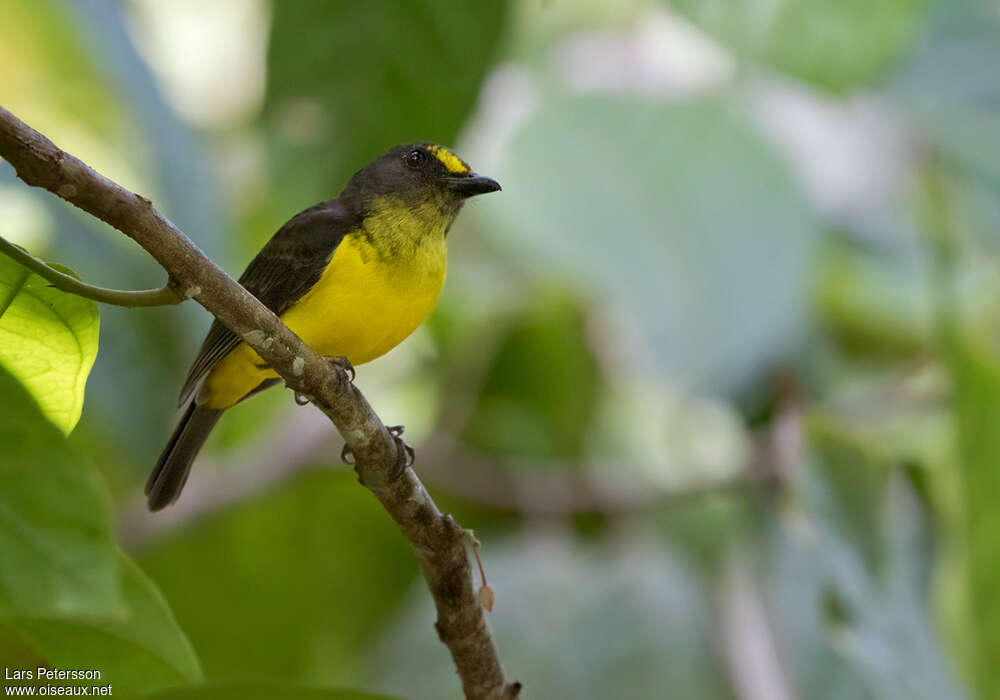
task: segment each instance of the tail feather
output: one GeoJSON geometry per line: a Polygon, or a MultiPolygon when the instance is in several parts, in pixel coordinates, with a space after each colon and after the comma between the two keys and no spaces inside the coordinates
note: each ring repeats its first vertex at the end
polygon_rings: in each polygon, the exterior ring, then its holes
{"type": "Polygon", "coordinates": [[[222,414],[223,410],[209,408],[197,405],[193,400],[188,406],[158,460],[145,486],[148,508],[152,511],[157,511],[172,503],[177,499],[187,480],[192,463],[222,414]]]}

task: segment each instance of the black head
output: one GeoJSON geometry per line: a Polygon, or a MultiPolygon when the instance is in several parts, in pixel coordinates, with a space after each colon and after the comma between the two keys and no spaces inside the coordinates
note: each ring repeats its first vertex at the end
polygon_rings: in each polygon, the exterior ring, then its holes
{"type": "Polygon", "coordinates": [[[342,196],[366,207],[377,198],[398,198],[410,203],[435,202],[445,209],[458,210],[463,202],[470,197],[500,190],[500,185],[493,179],[476,174],[462,159],[445,147],[427,142],[419,142],[395,147],[359,171],[353,176],[342,196]]]}

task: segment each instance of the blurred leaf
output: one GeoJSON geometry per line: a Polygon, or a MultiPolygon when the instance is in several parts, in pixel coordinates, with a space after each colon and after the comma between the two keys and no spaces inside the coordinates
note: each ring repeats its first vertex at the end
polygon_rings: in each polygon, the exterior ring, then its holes
{"type": "Polygon", "coordinates": [[[970,170],[988,179],[995,191],[1000,185],[1000,75],[992,68],[1000,63],[1000,14],[995,3],[987,0],[952,0],[936,3],[926,35],[915,55],[901,67],[887,95],[896,100],[912,122],[923,129],[925,134],[939,149],[970,170]]]}
{"type": "Polygon", "coordinates": [[[510,330],[500,344],[479,395],[477,406],[466,427],[465,439],[480,449],[500,454],[542,458],[579,458],[594,413],[600,378],[595,359],[587,346],[582,307],[563,297],[548,295],[541,289],[532,296],[539,302],[511,324],[510,330]]]}
{"type": "Polygon", "coordinates": [[[1000,669],[995,662],[1000,656],[1000,598],[996,595],[1000,587],[1000,512],[995,499],[1000,491],[1000,375],[1000,360],[992,346],[993,339],[966,337],[950,343],[950,362],[953,379],[965,521],[970,613],[974,626],[975,651],[972,665],[981,697],[993,697],[1000,693],[1000,669]]]}
{"type": "Polygon", "coordinates": [[[760,494],[750,490],[735,488],[702,493],[692,498],[678,502],[667,499],[662,505],[649,513],[647,523],[664,539],[666,546],[705,573],[715,576],[736,545],[759,537],[761,521],[770,516],[771,499],[759,499],[760,494]]]}
{"type": "Polygon", "coordinates": [[[348,690],[319,689],[289,686],[262,684],[209,684],[193,688],[182,688],[147,696],[142,696],[142,700],[274,700],[278,698],[282,700],[394,700],[388,696],[368,694],[360,691],[348,690]]]}
{"type": "Polygon", "coordinates": [[[939,365],[928,364],[923,366],[905,366],[891,365],[879,371],[864,373],[858,370],[851,376],[840,377],[835,386],[831,387],[823,403],[811,408],[807,415],[810,443],[821,448],[825,446],[838,450],[858,451],[856,455],[866,466],[884,470],[901,465],[927,469],[943,468],[953,457],[953,426],[949,409],[948,393],[950,389],[946,373],[939,365]]]}
{"type": "MultiPolygon", "coordinates": [[[[780,649],[803,696],[815,700],[960,700],[966,696],[956,683],[927,614],[922,583],[927,577],[916,578],[929,562],[912,559],[926,549],[926,542],[915,548],[909,545],[906,529],[920,526],[898,520],[888,525],[889,530],[903,528],[895,537],[882,540],[893,543],[888,573],[877,577],[867,571],[860,556],[821,520],[806,521],[802,515],[790,514],[773,533],[770,552],[763,565],[770,588],[770,607],[780,649]]],[[[884,524],[879,533],[887,533],[884,524]]]]}
{"type": "Polygon", "coordinates": [[[99,331],[99,317],[96,303],[55,289],[47,281],[5,256],[0,255],[0,364],[20,380],[31,393],[45,415],[65,433],[70,433],[81,415],[87,378],[97,354],[99,331]]]}
{"type": "Polygon", "coordinates": [[[789,174],[756,134],[719,101],[660,103],[630,98],[578,97],[553,100],[513,137],[497,173],[505,192],[481,202],[474,210],[481,225],[530,271],[548,280],[560,274],[569,277],[588,296],[602,303],[619,334],[627,338],[631,323],[639,324],[650,352],[634,359],[658,365],[668,380],[692,389],[730,390],[745,384],[795,347],[804,330],[804,288],[816,226],[789,174]]]}
{"type": "Polygon", "coordinates": [[[72,18],[65,10],[65,0],[39,0],[30,3],[8,2],[3,3],[4,22],[0,25],[0,65],[5,66],[6,79],[0,83],[0,101],[6,108],[31,120],[33,126],[46,134],[62,123],[61,119],[72,114],[75,121],[89,130],[104,131],[119,126],[117,105],[108,86],[95,69],[92,55],[72,18]],[[46,89],[39,90],[38,85],[45,85],[46,89]]]}
{"type": "Polygon", "coordinates": [[[612,2],[594,2],[589,0],[565,2],[544,1],[515,2],[516,11],[512,13],[512,26],[505,43],[506,57],[518,62],[539,65],[551,58],[551,49],[567,39],[598,32],[617,31],[627,31],[649,16],[649,4],[643,0],[616,0],[612,2]]]}
{"type": "MultiPolygon", "coordinates": [[[[522,682],[529,697],[540,698],[643,700],[668,697],[725,700],[733,697],[716,655],[706,583],[661,549],[634,543],[625,546],[581,545],[567,538],[545,537],[535,533],[523,539],[488,544],[481,554],[497,599],[490,619],[508,676],[522,682]]],[[[413,589],[407,611],[385,634],[368,661],[370,685],[417,700],[439,700],[462,697],[450,657],[431,632],[435,612],[422,584],[413,589]]]]}
{"type": "Polygon", "coordinates": [[[357,169],[392,146],[416,140],[430,140],[450,145],[476,100],[482,80],[493,61],[507,19],[507,1],[450,3],[446,0],[421,0],[410,3],[356,3],[343,0],[307,0],[275,3],[269,56],[266,116],[274,136],[275,182],[283,194],[280,210],[285,212],[337,195],[357,169]]]}
{"type": "MultiPolygon", "coordinates": [[[[45,660],[30,644],[14,626],[6,624],[0,624],[0,658],[6,668],[36,668],[45,664],[45,660]]],[[[0,687],[4,687],[3,679],[0,679],[0,687]]]]}
{"type": "Polygon", "coordinates": [[[917,35],[924,16],[925,0],[843,0],[836,2],[816,0],[669,0],[671,5],[738,55],[770,66],[780,71],[829,89],[839,91],[872,81],[885,71],[888,65],[902,54],[917,35]]]}
{"type": "MultiPolygon", "coordinates": [[[[165,102],[153,77],[129,39],[132,7],[116,0],[43,0],[27,3],[5,2],[0,31],[0,61],[11,79],[0,81],[0,101],[59,145],[125,186],[145,194],[214,260],[232,272],[234,244],[216,169],[219,159],[165,102]]],[[[135,461],[147,470],[168,434],[175,406],[172,400],[138,400],[134,387],[143,387],[146,396],[173,397],[211,317],[193,303],[167,309],[134,310],[105,306],[101,311],[104,342],[93,372],[78,445],[106,473],[120,472],[132,476],[135,461]],[[118,430],[127,421],[129,431],[118,430]]],[[[47,193],[36,193],[54,220],[52,247],[84,277],[115,288],[153,287],[164,277],[158,263],[124,237],[47,193]]],[[[0,162],[0,181],[14,181],[12,170],[0,162]]]]}
{"type": "Polygon", "coordinates": [[[823,250],[816,291],[819,311],[831,331],[847,349],[866,356],[911,356],[926,351],[932,336],[932,294],[927,282],[925,261],[895,252],[891,255],[876,255],[832,240],[823,250]]]}
{"type": "Polygon", "coordinates": [[[117,581],[117,554],[109,522],[107,498],[93,470],[66,446],[64,438],[39,412],[24,389],[8,374],[0,368],[0,621],[23,616],[59,618],[80,615],[101,616],[118,610],[120,599],[117,581]]]}
{"type": "Polygon", "coordinates": [[[252,500],[193,523],[182,531],[156,543],[138,558],[162,588],[197,650],[208,679],[238,678],[357,684],[357,657],[418,571],[405,540],[369,493],[357,484],[354,472],[324,470],[306,473],[252,500]]]}
{"type": "Polygon", "coordinates": [[[836,436],[813,429],[809,434],[811,446],[817,456],[806,479],[812,513],[826,524],[836,529],[858,555],[872,568],[877,568],[884,552],[880,519],[882,515],[880,507],[885,497],[889,473],[888,464],[879,464],[857,444],[837,440],[836,436]]]}
{"type": "MultiPolygon", "coordinates": [[[[118,106],[134,122],[134,139],[142,142],[142,148],[127,152],[133,168],[148,168],[155,191],[157,208],[171,219],[219,265],[232,263],[231,224],[222,204],[221,182],[216,169],[218,154],[204,144],[199,134],[182,121],[164,96],[161,87],[137,49],[131,33],[133,20],[128,5],[114,0],[80,0],[69,2],[64,1],[66,19],[76,25],[78,34],[90,49],[92,62],[117,99],[109,99],[107,103],[118,106]]],[[[158,264],[143,255],[138,262],[128,266],[133,271],[158,270],[158,264]]],[[[103,129],[101,134],[120,148],[122,134],[103,129]]]]}
{"type": "MultiPolygon", "coordinates": [[[[178,626],[163,596],[133,561],[121,554],[120,559],[121,580],[125,609],[109,617],[82,617],[78,619],[54,619],[28,618],[15,620],[15,625],[29,644],[45,659],[46,665],[56,668],[93,668],[101,671],[103,683],[111,682],[116,694],[128,694],[144,692],[202,679],[198,661],[190,644],[178,626]]],[[[92,681],[76,681],[65,684],[94,685],[92,681]]]]}
{"type": "Polygon", "coordinates": [[[638,482],[644,487],[676,492],[724,482],[743,472],[750,461],[752,447],[741,417],[730,403],[709,398],[693,397],[672,392],[655,382],[648,380],[631,382],[621,380],[596,401],[597,418],[588,429],[588,472],[638,482]]]}

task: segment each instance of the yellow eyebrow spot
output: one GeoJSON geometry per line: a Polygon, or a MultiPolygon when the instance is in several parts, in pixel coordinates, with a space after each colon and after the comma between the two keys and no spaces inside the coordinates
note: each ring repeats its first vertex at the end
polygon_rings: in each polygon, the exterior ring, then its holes
{"type": "Polygon", "coordinates": [[[441,146],[434,145],[428,148],[450,172],[460,174],[469,172],[469,168],[461,159],[448,149],[441,146]]]}

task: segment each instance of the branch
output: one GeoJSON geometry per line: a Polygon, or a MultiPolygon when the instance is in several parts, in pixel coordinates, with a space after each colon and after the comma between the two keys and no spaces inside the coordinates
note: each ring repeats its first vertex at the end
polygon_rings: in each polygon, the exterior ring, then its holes
{"type": "Polygon", "coordinates": [[[183,300],[168,286],[156,289],[134,291],[109,289],[85,283],[69,274],[63,272],[32,255],[23,248],[0,237],[0,251],[22,265],[48,281],[56,288],[71,294],[103,303],[126,307],[152,307],[178,304],[183,300]]]}
{"type": "Polygon", "coordinates": [[[359,480],[375,495],[402,530],[416,554],[438,611],[437,632],[452,654],[468,700],[512,700],[519,695],[520,683],[506,683],[491,630],[475,596],[465,545],[465,531],[450,517],[441,513],[411,468],[398,469],[402,451],[361,393],[290,330],[273,313],[211,261],[177,227],[154,209],[150,200],[125,189],[94,170],[0,107],[0,155],[11,163],[22,181],[48,190],[127,235],[154,257],[169,274],[168,286],[180,299],[193,298],[249,344],[285,381],[288,387],[307,396],[332,421],[354,453],[359,480]]]}

